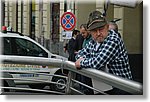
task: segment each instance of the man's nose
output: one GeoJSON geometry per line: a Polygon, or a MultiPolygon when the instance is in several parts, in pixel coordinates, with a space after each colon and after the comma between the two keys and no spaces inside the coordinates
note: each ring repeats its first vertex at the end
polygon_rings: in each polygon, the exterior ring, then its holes
{"type": "Polygon", "coordinates": [[[96,32],[99,34],[97,35],[101,35],[101,32],[100,31],[96,32]]]}

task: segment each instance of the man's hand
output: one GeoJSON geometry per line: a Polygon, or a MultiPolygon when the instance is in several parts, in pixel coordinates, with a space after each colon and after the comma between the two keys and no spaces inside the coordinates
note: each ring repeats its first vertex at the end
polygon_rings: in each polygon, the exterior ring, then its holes
{"type": "Polygon", "coordinates": [[[81,69],[80,66],[81,68],[80,63],[84,58],[83,59],[82,57],[78,59],[75,63],[75,65],[77,69],[81,69]]]}

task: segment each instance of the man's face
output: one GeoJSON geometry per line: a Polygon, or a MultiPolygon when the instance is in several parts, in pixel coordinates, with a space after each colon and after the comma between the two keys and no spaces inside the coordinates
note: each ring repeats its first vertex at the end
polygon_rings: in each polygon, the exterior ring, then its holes
{"type": "Polygon", "coordinates": [[[108,31],[109,25],[105,25],[104,27],[92,30],[91,32],[90,30],[90,33],[95,41],[99,43],[103,42],[106,37],[107,37],[108,33],[108,31]]]}
{"type": "Polygon", "coordinates": [[[80,32],[82,35],[84,39],[88,37],[89,34],[87,30],[86,31],[84,27],[82,27],[81,29],[80,27],[80,32]]]}

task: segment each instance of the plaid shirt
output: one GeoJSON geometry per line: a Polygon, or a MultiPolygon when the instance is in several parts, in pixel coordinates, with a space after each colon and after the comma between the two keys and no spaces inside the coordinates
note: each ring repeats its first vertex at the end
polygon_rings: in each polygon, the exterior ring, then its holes
{"type": "Polygon", "coordinates": [[[127,52],[125,49],[125,48],[124,44],[122,40],[119,36],[117,32],[116,34],[113,30],[111,30],[108,35],[103,42],[98,45],[100,46],[97,46],[97,43],[93,40],[90,41],[88,45],[81,50],[80,51],[76,56],[76,59],[79,59],[81,57],[86,58],[80,62],[81,69],[82,68],[92,68],[101,70],[107,66],[109,73],[119,76],[124,77],[122,78],[132,79],[132,77],[129,64],[127,52]]]}

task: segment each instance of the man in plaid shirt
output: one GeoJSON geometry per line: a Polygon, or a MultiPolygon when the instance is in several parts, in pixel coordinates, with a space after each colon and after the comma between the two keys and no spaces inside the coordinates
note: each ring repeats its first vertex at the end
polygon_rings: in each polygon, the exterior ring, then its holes
{"type": "MultiPolygon", "coordinates": [[[[76,56],[77,62],[76,60],[75,65],[77,69],[84,68],[92,68],[100,70],[105,68],[107,66],[109,74],[110,73],[127,79],[131,79],[132,81],[132,75],[130,69],[127,52],[125,48],[124,43],[120,37],[115,31],[111,30],[109,32],[109,26],[107,22],[105,17],[102,16],[101,12],[97,11],[93,11],[95,12],[90,13],[88,22],[87,27],[90,32],[92,36],[93,40],[89,42],[89,44],[79,52],[76,56]]],[[[116,90],[109,94],[121,94],[121,91],[123,95],[124,94],[127,94],[125,93],[116,88],[113,88],[118,90],[116,92],[116,90]]]]}

